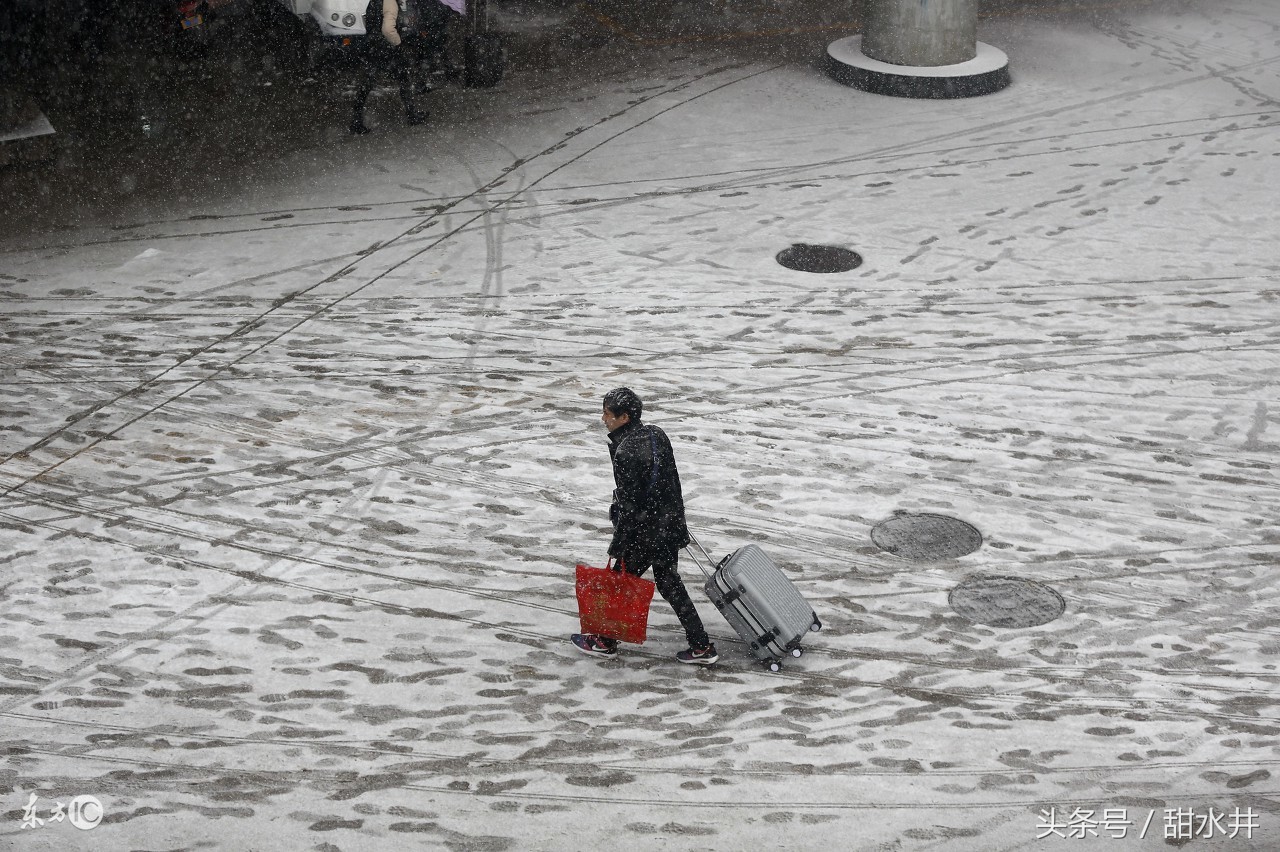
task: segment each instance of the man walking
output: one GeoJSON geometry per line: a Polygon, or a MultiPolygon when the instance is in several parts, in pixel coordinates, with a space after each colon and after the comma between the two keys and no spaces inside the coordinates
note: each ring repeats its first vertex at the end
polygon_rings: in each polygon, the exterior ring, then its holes
{"type": "MultiPolygon", "coordinates": [[[[643,401],[631,390],[622,386],[604,395],[602,420],[609,432],[609,447],[616,489],[609,513],[615,530],[608,554],[617,559],[621,569],[640,577],[651,567],[657,591],[671,606],[682,623],[690,648],[675,655],[680,662],[708,666],[719,658],[677,569],[679,550],[690,542],[678,472],[671,443],[661,428],[641,423],[643,401]]],[[[571,641],[583,652],[610,658],[617,654],[617,640],[591,634],[574,634],[571,641]]]]}

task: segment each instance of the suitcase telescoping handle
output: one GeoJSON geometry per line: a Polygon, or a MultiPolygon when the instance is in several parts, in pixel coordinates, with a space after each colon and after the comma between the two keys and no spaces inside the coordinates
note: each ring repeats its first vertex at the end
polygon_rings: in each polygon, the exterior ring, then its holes
{"type": "MultiPolygon", "coordinates": [[[[689,534],[691,542],[696,546],[706,560],[708,565],[715,566],[715,561],[701,544],[690,530],[689,534]]],[[[710,575],[691,547],[686,546],[685,550],[690,556],[705,576],[710,579],[710,575]]]]}

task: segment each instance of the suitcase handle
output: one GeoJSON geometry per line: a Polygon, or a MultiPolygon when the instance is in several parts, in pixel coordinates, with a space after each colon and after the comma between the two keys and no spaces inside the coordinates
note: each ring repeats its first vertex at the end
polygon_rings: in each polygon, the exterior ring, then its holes
{"type": "MultiPolygon", "coordinates": [[[[689,535],[692,544],[696,545],[698,549],[706,560],[708,565],[714,566],[716,564],[714,559],[706,550],[690,530],[689,535]]],[[[710,579],[711,576],[698,558],[691,547],[686,546],[686,551],[706,578],[710,579]]]]}

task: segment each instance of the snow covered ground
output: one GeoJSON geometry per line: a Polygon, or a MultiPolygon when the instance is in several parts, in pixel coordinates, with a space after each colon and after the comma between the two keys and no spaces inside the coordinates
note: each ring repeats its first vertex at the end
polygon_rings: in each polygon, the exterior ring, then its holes
{"type": "Polygon", "coordinates": [[[377,101],[374,135],[309,150],[177,197],[133,200],[96,226],[1,238],[0,697],[4,746],[0,846],[25,849],[836,849],[967,850],[1280,848],[1277,571],[1280,326],[1280,13],[1270,0],[1207,1],[1002,14],[984,21],[979,37],[1009,53],[1015,85],[987,98],[946,102],[897,101],[838,86],[815,65],[823,37],[767,47],[744,38],[641,46],[621,38],[598,51],[595,78],[517,68],[499,90],[439,92],[429,127],[401,127],[394,93],[377,101]],[[574,651],[573,563],[604,561],[610,483],[599,397],[625,383],[675,441],[693,527],[717,554],[756,540],[779,559],[828,626],[781,674],[763,672],[695,588],[724,660],[692,672],[671,660],[683,637],[668,607],[654,603],[650,641],[604,663],[574,651]],[[1065,614],[1039,627],[1006,630],[969,622],[950,609],[947,592],[975,574],[1034,578],[1063,595],[1065,614]],[[984,546],[958,559],[913,562],[876,548],[870,529],[901,511],[951,515],[980,529],[984,546]],[[837,244],[864,254],[860,269],[826,276],[784,270],[773,255],[795,242],[837,244]],[[90,831],[51,821],[55,805],[87,794],[100,800],[106,818],[90,831]]]}

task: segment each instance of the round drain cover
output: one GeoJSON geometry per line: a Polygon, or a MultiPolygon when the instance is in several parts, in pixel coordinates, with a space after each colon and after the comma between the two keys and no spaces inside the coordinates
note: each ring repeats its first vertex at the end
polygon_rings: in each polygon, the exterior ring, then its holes
{"type": "Polygon", "coordinates": [[[904,558],[925,561],[939,560],[959,557],[976,551],[982,544],[982,535],[975,527],[958,519],[942,515],[922,513],[897,515],[878,524],[871,531],[872,540],[880,549],[904,558]]]}
{"type": "Polygon", "coordinates": [[[775,255],[777,262],[784,267],[798,271],[814,273],[836,273],[849,271],[861,265],[863,258],[856,252],[836,246],[816,245],[797,243],[775,255]]]}
{"type": "Polygon", "coordinates": [[[1057,619],[1065,610],[1065,600],[1057,591],[1041,583],[1021,578],[1005,576],[981,576],[968,579],[952,589],[948,596],[949,603],[955,612],[969,621],[1002,628],[1021,628],[1041,625],[1057,619]]]}

